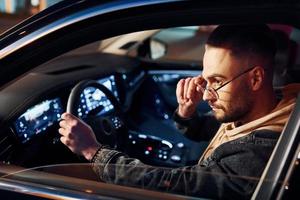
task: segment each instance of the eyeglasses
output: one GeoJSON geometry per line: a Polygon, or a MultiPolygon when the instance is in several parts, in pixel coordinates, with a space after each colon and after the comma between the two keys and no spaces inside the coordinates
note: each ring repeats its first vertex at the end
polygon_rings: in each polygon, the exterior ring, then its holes
{"type": "Polygon", "coordinates": [[[231,82],[238,78],[244,74],[245,74],[255,68],[256,67],[251,67],[253,68],[250,68],[244,71],[236,76],[230,80],[228,81],[216,88],[206,86],[205,88],[201,87],[200,88],[203,94],[204,94],[205,90],[207,91],[212,98],[217,99],[219,98],[219,96],[217,92],[217,91],[225,86],[231,82]]]}

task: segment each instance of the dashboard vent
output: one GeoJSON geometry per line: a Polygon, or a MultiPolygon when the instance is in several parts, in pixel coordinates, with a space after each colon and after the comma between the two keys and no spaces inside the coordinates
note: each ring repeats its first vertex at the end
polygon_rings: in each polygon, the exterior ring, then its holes
{"type": "Polygon", "coordinates": [[[56,75],[72,72],[77,71],[84,70],[92,68],[94,68],[94,66],[88,65],[79,65],[81,66],[70,67],[72,68],[67,67],[69,68],[60,69],[48,72],[46,73],[52,75],[56,75]]]}

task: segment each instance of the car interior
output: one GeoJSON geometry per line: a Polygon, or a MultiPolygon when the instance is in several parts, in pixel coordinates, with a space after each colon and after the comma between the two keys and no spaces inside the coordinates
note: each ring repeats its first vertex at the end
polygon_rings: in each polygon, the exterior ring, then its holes
{"type": "MultiPolygon", "coordinates": [[[[166,167],[177,167],[196,164],[208,141],[196,142],[187,138],[176,128],[172,117],[177,105],[175,92],[177,83],[181,78],[200,75],[202,67],[202,59],[206,38],[216,25],[210,26],[174,27],[149,32],[140,40],[129,34],[94,42],[63,54],[35,68],[7,85],[0,93],[0,106],[0,114],[2,119],[0,141],[0,160],[26,168],[56,164],[67,163],[88,162],[81,157],[74,154],[59,141],[58,124],[62,113],[69,110],[92,127],[98,140],[102,143],[121,150],[132,157],[136,157],[147,164],[166,167]]],[[[271,24],[277,43],[277,52],[274,65],[274,87],[280,87],[289,83],[298,82],[300,66],[300,30],[292,26],[271,24]]],[[[210,107],[204,102],[198,105],[198,113],[204,115],[210,115],[210,107]]],[[[216,129],[219,127],[210,127],[216,129]]]]}

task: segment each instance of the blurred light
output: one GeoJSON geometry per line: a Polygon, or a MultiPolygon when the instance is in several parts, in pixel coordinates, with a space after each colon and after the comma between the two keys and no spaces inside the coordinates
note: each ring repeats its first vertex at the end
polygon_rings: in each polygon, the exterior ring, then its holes
{"type": "Polygon", "coordinates": [[[39,0],[31,0],[31,5],[34,6],[38,6],[39,4],[39,0]]]}
{"type": "Polygon", "coordinates": [[[286,189],[284,190],[288,190],[289,188],[290,187],[286,185],[284,188],[286,189]]]}
{"type": "Polygon", "coordinates": [[[171,160],[178,162],[181,161],[181,157],[178,155],[172,155],[171,158],[171,160]]]}
{"type": "Polygon", "coordinates": [[[18,34],[21,35],[22,35],[26,33],[26,31],[23,31],[18,34]]]}
{"type": "Polygon", "coordinates": [[[148,137],[144,134],[138,134],[138,137],[144,139],[146,139],[148,137]]]}
{"type": "Polygon", "coordinates": [[[161,142],[166,145],[170,148],[173,148],[173,146],[169,141],[163,140],[161,142]]]}
{"type": "Polygon", "coordinates": [[[177,143],[177,147],[179,148],[183,148],[184,146],[185,145],[181,142],[179,143],[177,143]]]}
{"type": "Polygon", "coordinates": [[[85,192],[88,193],[93,193],[93,191],[89,189],[86,189],[85,192]]]}

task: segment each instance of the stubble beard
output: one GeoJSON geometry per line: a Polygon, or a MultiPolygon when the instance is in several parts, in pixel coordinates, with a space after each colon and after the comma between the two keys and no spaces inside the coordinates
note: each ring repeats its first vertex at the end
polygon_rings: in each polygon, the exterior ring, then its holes
{"type": "Polygon", "coordinates": [[[213,113],[215,117],[219,122],[224,123],[234,122],[239,121],[246,117],[247,115],[251,110],[253,106],[253,101],[251,96],[249,96],[250,92],[246,85],[240,90],[240,91],[238,95],[231,95],[236,97],[230,100],[226,106],[220,106],[220,109],[213,111],[213,113]]]}

